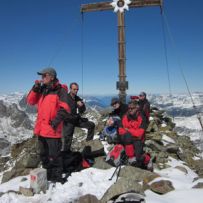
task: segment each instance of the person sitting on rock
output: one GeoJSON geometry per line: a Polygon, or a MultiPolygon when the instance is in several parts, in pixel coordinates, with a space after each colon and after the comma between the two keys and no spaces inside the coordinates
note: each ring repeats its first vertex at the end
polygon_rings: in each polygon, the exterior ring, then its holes
{"type": "Polygon", "coordinates": [[[138,102],[134,101],[130,101],[128,105],[128,111],[123,117],[118,130],[119,134],[118,138],[120,143],[124,145],[126,156],[127,154],[129,164],[137,167],[144,168],[148,163],[150,159],[149,155],[148,154],[144,154],[143,148],[145,139],[146,119],[142,112],[141,110],[140,112],[140,106],[138,102]]]}
{"type": "Polygon", "coordinates": [[[120,98],[114,97],[111,101],[111,106],[113,107],[113,111],[109,114],[109,118],[107,120],[106,125],[100,136],[100,139],[103,140],[104,140],[106,136],[107,139],[107,142],[110,144],[115,143],[117,139],[117,133],[118,123],[122,118],[124,116],[128,109],[128,105],[123,103],[118,99],[120,98]]]}

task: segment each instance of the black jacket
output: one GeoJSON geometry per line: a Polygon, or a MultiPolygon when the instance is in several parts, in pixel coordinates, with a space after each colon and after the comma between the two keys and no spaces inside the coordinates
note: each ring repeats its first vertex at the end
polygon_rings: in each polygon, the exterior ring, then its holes
{"type": "Polygon", "coordinates": [[[71,110],[71,114],[74,115],[79,114],[77,113],[81,114],[85,112],[86,108],[85,103],[82,107],[78,107],[77,105],[77,102],[80,101],[83,103],[83,101],[80,97],[76,95],[75,98],[72,98],[69,92],[68,97],[68,104],[71,110]]]}
{"type": "Polygon", "coordinates": [[[126,104],[120,103],[120,104],[119,108],[112,111],[109,115],[110,116],[119,116],[122,120],[122,118],[126,113],[128,110],[128,105],[126,104]]]}
{"type": "Polygon", "coordinates": [[[146,116],[147,122],[149,122],[150,112],[150,104],[148,100],[146,99],[142,100],[140,100],[139,103],[141,112],[142,110],[144,114],[146,116]]]}

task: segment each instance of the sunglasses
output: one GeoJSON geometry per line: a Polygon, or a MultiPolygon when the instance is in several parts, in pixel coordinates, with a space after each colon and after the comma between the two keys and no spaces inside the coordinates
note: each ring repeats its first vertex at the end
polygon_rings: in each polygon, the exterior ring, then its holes
{"type": "Polygon", "coordinates": [[[42,77],[42,78],[46,78],[49,74],[45,73],[47,74],[43,74],[42,77]]]}
{"type": "Polygon", "coordinates": [[[114,103],[110,106],[114,106],[119,103],[117,102],[114,103]]]}
{"type": "Polygon", "coordinates": [[[127,109],[132,110],[136,109],[136,107],[130,107],[127,109]]]}

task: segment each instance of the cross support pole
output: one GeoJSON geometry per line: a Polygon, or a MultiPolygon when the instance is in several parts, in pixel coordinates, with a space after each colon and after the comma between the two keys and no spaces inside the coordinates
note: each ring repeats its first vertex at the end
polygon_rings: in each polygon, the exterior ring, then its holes
{"type": "MultiPolygon", "coordinates": [[[[118,57],[119,71],[119,80],[117,83],[117,88],[119,91],[119,96],[120,100],[124,103],[126,103],[126,91],[128,88],[128,83],[126,80],[126,60],[125,31],[125,14],[123,11],[122,13],[118,11],[117,13],[118,25],[118,51],[119,59],[118,57]]],[[[112,4],[111,6],[112,1],[110,2],[101,2],[81,5],[81,13],[85,12],[102,11],[113,10],[112,4]]],[[[129,8],[138,8],[150,6],[162,6],[162,0],[132,0],[130,4],[129,3],[129,8]]]]}

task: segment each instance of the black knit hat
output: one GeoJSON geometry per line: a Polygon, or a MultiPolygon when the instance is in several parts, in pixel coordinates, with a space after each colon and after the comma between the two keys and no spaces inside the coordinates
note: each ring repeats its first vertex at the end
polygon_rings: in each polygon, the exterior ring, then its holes
{"type": "Polygon", "coordinates": [[[111,99],[111,106],[113,106],[115,104],[120,102],[119,98],[115,97],[111,99]]]}

